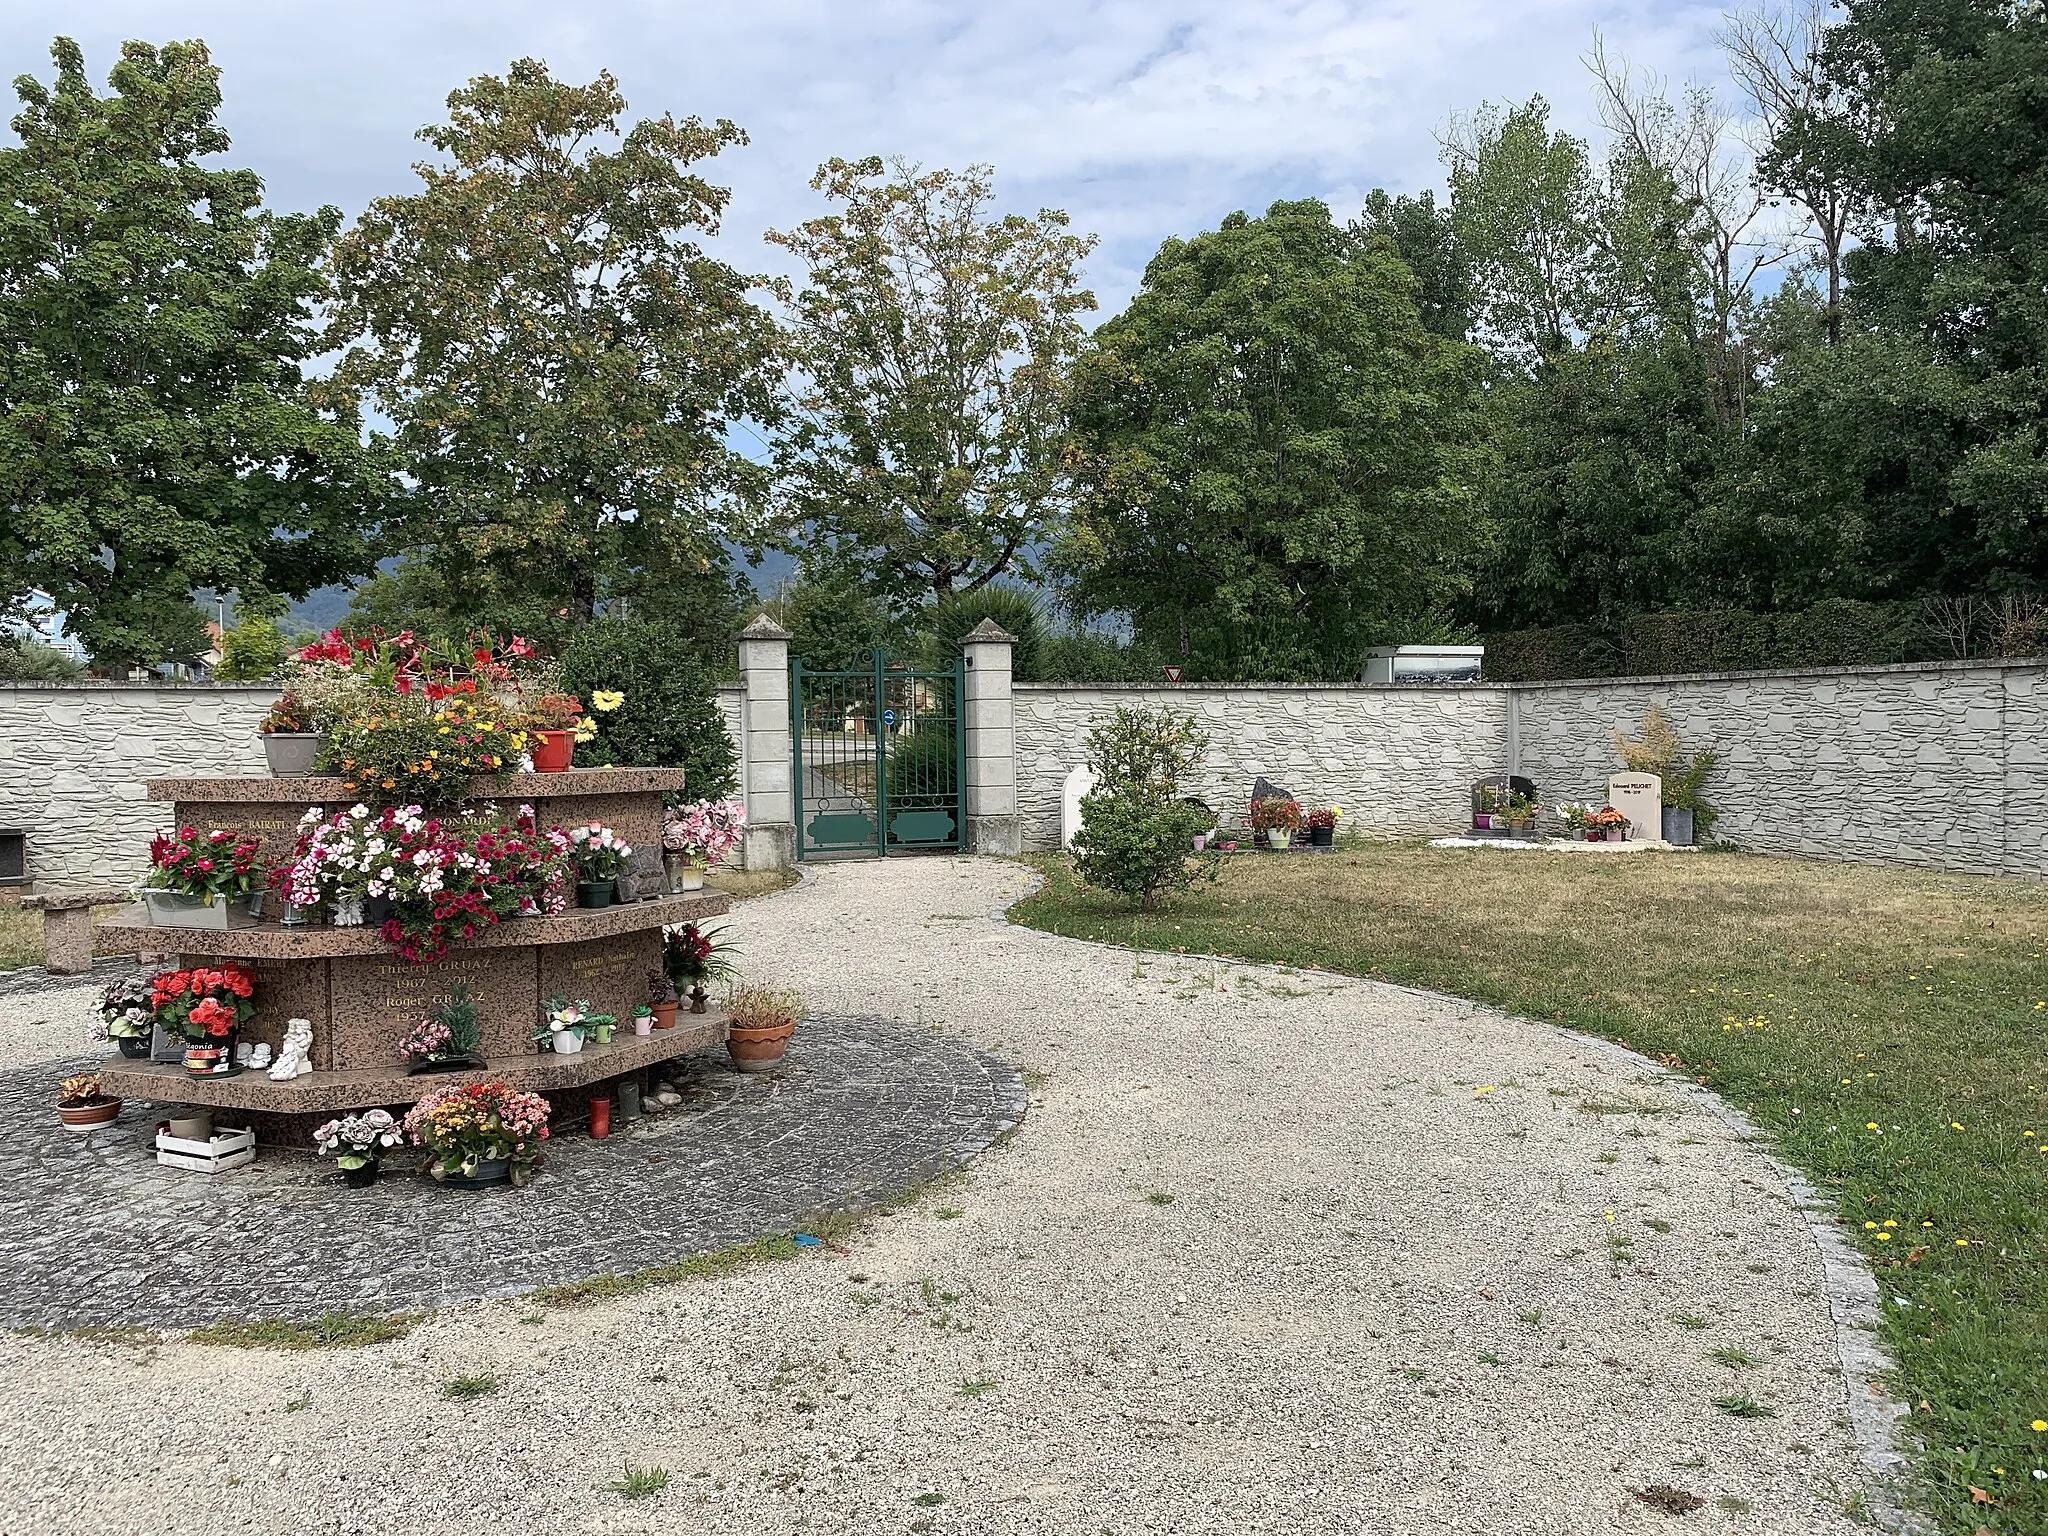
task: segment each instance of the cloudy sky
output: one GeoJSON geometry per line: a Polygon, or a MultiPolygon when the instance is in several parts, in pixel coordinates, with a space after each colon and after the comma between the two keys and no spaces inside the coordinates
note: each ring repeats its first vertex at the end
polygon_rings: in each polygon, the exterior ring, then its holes
{"type": "Polygon", "coordinates": [[[1592,102],[1580,57],[1597,27],[1631,62],[1677,80],[1720,75],[1711,38],[1723,6],[1612,0],[1204,0],[980,0],[699,0],[695,3],[367,0],[312,5],[299,0],[15,0],[0,9],[5,75],[49,74],[48,41],[60,31],[79,38],[100,81],[124,38],[205,38],[222,70],[235,161],[257,168],[281,208],[335,204],[351,214],[379,193],[411,190],[416,128],[439,117],[449,89],[529,54],[576,81],[612,69],[636,113],[732,118],[752,142],[719,158],[712,175],[735,189],[722,247],[750,270],[774,270],[777,256],[758,236],[817,212],[807,179],[823,158],[879,153],[942,166],[991,161],[1006,208],[1062,207],[1103,240],[1090,274],[1107,312],[1122,304],[1160,241],[1283,197],[1322,196],[1344,217],[1375,184],[1402,192],[1440,183],[1435,136],[1452,112],[1544,92],[1563,126],[1590,130],[1592,102]]]}

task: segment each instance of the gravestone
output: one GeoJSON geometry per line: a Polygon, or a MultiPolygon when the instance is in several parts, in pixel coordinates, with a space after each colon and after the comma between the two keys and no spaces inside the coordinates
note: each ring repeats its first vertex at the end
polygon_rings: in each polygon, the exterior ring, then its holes
{"type": "Polygon", "coordinates": [[[1083,798],[1094,789],[1098,781],[1095,772],[1084,763],[1070,770],[1063,781],[1062,790],[1060,845],[1066,848],[1081,826],[1081,803],[1083,798]]]}
{"type": "Polygon", "coordinates": [[[1610,778],[1607,803],[1627,816],[1630,822],[1630,836],[1633,841],[1662,843],[1661,777],[1653,774],[1627,773],[1610,778]]]}
{"type": "Polygon", "coordinates": [[[1249,803],[1255,804],[1266,799],[1291,800],[1298,800],[1291,790],[1275,785],[1261,775],[1256,778],[1249,803]]]}

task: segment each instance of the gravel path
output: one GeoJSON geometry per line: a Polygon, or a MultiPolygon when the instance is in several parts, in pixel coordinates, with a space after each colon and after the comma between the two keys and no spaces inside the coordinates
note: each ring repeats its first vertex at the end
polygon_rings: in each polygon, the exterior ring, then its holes
{"type": "Polygon", "coordinates": [[[804,989],[818,1008],[939,1028],[1026,1068],[1033,1105],[1018,1135],[856,1238],[852,1250],[678,1285],[575,1312],[488,1301],[443,1312],[400,1343],[298,1355],[11,1336],[0,1340],[0,1532],[469,1532],[482,1523],[547,1532],[1448,1532],[1853,1532],[1840,1506],[1861,1487],[1820,1250],[1773,1165],[1671,1082],[1589,1042],[1453,1002],[1367,984],[1128,954],[1027,933],[988,918],[1029,884],[1020,867],[960,858],[828,866],[799,890],[744,905],[734,916],[750,968],[804,989]],[[607,1490],[625,1462],[669,1469],[669,1487],[638,1502],[607,1490]],[[1680,1524],[1632,1491],[1662,1487],[1705,1502],[1680,1524]],[[495,1394],[454,1402],[440,1392],[456,1376],[495,1377],[495,1394]],[[1731,1416],[1740,1393],[1770,1416],[1731,1416]]]}

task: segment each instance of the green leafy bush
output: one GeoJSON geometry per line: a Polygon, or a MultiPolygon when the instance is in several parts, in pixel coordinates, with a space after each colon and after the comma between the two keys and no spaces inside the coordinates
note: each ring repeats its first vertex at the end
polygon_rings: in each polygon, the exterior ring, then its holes
{"type": "Polygon", "coordinates": [[[945,598],[928,608],[921,621],[920,664],[930,671],[948,669],[961,654],[961,639],[986,619],[1017,638],[1012,653],[1012,677],[1025,681],[1037,677],[1044,626],[1038,596],[1024,588],[993,582],[975,591],[945,598]]]}
{"type": "Polygon", "coordinates": [[[593,713],[598,736],[576,748],[579,765],[684,767],[689,799],[724,796],[735,788],[735,757],[715,696],[713,680],[684,634],[669,624],[601,620],[584,626],[570,639],[561,656],[565,685],[588,705],[597,689],[623,692],[625,702],[614,711],[593,713]]]}
{"type": "Polygon", "coordinates": [[[86,669],[64,652],[33,639],[0,639],[0,681],[64,681],[82,676],[86,669]]]}
{"type": "Polygon", "coordinates": [[[1161,802],[1134,792],[1108,793],[1097,789],[1082,801],[1082,824],[1071,844],[1077,873],[1086,884],[1116,892],[1137,907],[1151,908],[1165,891],[1189,889],[1200,877],[1215,881],[1220,858],[1215,855],[1194,856],[1191,851],[1194,835],[1209,830],[1214,818],[1200,808],[1178,801],[1161,802]]]}
{"type": "Polygon", "coordinates": [[[1017,673],[1019,681],[1084,684],[1093,683],[1162,682],[1164,660],[1158,651],[1141,642],[1122,642],[1103,635],[1050,633],[1040,636],[1034,673],[1017,673]]]}
{"type": "Polygon", "coordinates": [[[215,671],[216,677],[231,681],[258,681],[275,676],[287,656],[287,642],[275,622],[268,616],[258,615],[245,618],[222,637],[221,660],[215,671]]]}
{"type": "Polygon", "coordinates": [[[1622,671],[1621,658],[1611,639],[1602,631],[1588,624],[1569,624],[1486,635],[1483,668],[1486,681],[1503,683],[1616,676],[1622,671]]]}
{"type": "Polygon", "coordinates": [[[1119,706],[1110,719],[1090,730],[1086,742],[1086,761],[1098,776],[1098,791],[1109,795],[1130,794],[1161,804],[1178,801],[1191,793],[1191,783],[1204,758],[1209,741],[1192,715],[1169,708],[1136,708],[1119,706]]]}

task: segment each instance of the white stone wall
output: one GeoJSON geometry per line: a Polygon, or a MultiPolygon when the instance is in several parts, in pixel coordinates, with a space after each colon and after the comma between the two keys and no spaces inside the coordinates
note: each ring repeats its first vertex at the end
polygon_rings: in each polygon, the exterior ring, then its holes
{"type": "Polygon", "coordinates": [[[1121,705],[1174,708],[1193,714],[1211,739],[1201,797],[1229,820],[1243,816],[1256,776],[1263,775],[1313,805],[1341,805],[1346,829],[1381,836],[1439,834],[1469,825],[1471,784],[1504,764],[1507,689],[1492,685],[1406,686],[1300,686],[1216,685],[1084,687],[1020,683],[1014,687],[1018,801],[1026,849],[1058,846],[1061,782],[1085,754],[1085,733],[1121,705]]]}
{"type": "Polygon", "coordinates": [[[1536,780],[1547,806],[1569,798],[1598,798],[1621,762],[1612,745],[1615,729],[1635,736],[1646,708],[1661,707],[1689,749],[1714,747],[1722,756],[1703,793],[1722,813],[1714,834],[1747,849],[1981,873],[2040,877],[2048,872],[2048,666],[2030,663],[1950,664],[1520,685],[1514,689],[1520,770],[1536,780]]]}
{"type": "Polygon", "coordinates": [[[716,690],[716,700],[734,756],[734,775],[743,793],[748,781],[745,722],[746,689],[742,682],[720,683],[716,690]]]}
{"type": "Polygon", "coordinates": [[[144,780],[155,777],[266,773],[257,726],[279,694],[275,686],[219,684],[0,684],[0,825],[27,829],[31,875],[42,889],[127,882],[147,869],[149,835],[167,823],[170,806],[146,801],[144,780]]]}

